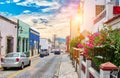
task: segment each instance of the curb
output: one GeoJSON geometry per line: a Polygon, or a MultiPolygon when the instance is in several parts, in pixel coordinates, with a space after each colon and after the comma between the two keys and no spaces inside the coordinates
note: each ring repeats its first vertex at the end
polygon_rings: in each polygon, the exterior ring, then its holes
{"type": "Polygon", "coordinates": [[[32,56],[29,58],[32,60],[35,58],[39,56],[39,54],[36,55],[32,56]]]}

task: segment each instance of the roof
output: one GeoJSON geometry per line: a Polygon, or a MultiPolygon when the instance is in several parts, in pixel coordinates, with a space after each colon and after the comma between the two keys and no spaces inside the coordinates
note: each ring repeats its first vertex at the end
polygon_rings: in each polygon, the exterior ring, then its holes
{"type": "Polygon", "coordinates": [[[17,23],[1,15],[0,14],[0,19],[3,19],[13,24],[17,25],[17,23]]]}
{"type": "Polygon", "coordinates": [[[116,19],[120,18],[120,15],[118,15],[110,19],[103,23],[106,24],[107,24],[115,20],[116,19]]]}

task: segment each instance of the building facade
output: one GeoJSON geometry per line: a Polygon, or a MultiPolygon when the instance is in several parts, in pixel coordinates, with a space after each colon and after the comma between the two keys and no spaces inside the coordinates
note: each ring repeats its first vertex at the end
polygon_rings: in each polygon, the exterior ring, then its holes
{"type": "Polygon", "coordinates": [[[40,38],[40,33],[35,30],[31,28],[30,29],[29,41],[30,55],[31,56],[33,56],[38,54],[39,52],[40,44],[39,46],[40,38]]]}
{"type": "Polygon", "coordinates": [[[29,55],[29,33],[30,29],[29,25],[19,20],[17,21],[18,23],[18,37],[17,50],[19,52],[27,52],[29,55]]]}
{"type": "Polygon", "coordinates": [[[13,22],[12,20],[8,19],[7,18],[0,15],[0,56],[2,56],[6,55],[6,54],[11,52],[15,52],[17,48],[17,23],[13,22]]]}
{"type": "Polygon", "coordinates": [[[81,27],[81,32],[85,30],[86,30],[92,33],[96,32],[100,30],[104,27],[104,22],[105,22],[110,19],[117,15],[117,13],[120,11],[117,9],[120,9],[119,7],[120,3],[120,0],[81,0],[80,5],[81,5],[80,7],[83,17],[83,23],[81,27]]]}
{"type": "Polygon", "coordinates": [[[70,36],[67,36],[66,39],[66,52],[69,52],[70,50],[70,36]]]}

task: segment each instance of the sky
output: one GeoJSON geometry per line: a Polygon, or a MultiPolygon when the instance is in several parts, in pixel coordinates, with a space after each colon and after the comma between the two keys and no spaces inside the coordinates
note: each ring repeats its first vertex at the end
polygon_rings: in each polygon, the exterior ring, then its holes
{"type": "Polygon", "coordinates": [[[52,38],[55,33],[57,37],[61,37],[65,38],[68,35],[70,35],[70,18],[76,14],[77,12],[77,10],[80,0],[0,0],[0,15],[2,15],[13,20],[15,19],[19,19],[24,22],[28,24],[32,27],[36,29],[36,30],[40,32],[40,36],[46,38],[52,38]]]}

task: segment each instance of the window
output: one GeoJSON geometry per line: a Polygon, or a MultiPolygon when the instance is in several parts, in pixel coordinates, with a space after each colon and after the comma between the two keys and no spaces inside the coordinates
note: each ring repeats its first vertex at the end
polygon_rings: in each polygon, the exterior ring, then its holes
{"type": "Polygon", "coordinates": [[[19,57],[19,54],[18,53],[14,53],[12,54],[8,54],[4,57],[19,57]]]}
{"type": "Polygon", "coordinates": [[[115,0],[115,4],[118,5],[120,5],[120,0],[115,0]]]}

